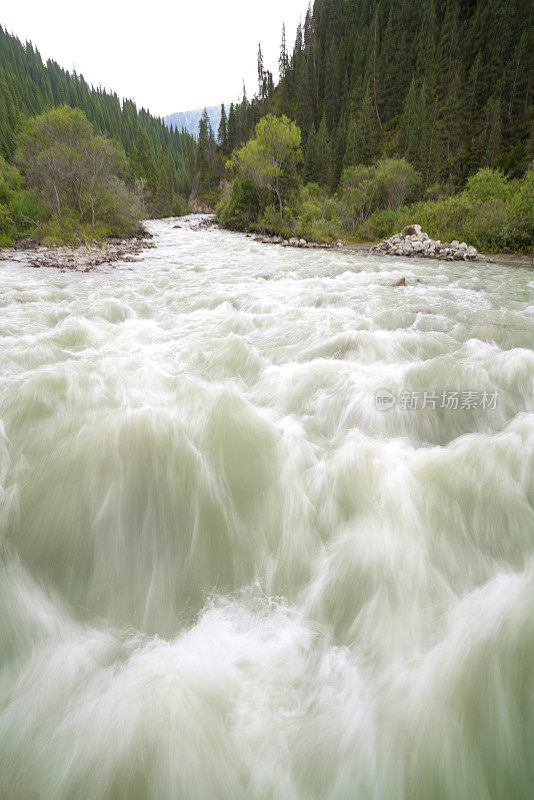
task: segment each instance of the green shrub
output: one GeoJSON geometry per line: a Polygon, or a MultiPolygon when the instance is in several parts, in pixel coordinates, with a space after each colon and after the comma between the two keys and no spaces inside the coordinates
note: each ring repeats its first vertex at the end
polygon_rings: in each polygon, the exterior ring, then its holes
{"type": "Polygon", "coordinates": [[[12,217],[9,208],[4,203],[0,203],[0,247],[5,247],[12,244],[15,231],[12,217]]]}
{"type": "Polygon", "coordinates": [[[405,159],[391,158],[380,160],[376,166],[376,180],[378,188],[378,200],[380,208],[396,208],[411,200],[415,199],[422,186],[422,179],[420,173],[405,159]]]}
{"type": "Polygon", "coordinates": [[[483,168],[469,178],[467,185],[467,194],[473,201],[486,202],[492,200],[506,201],[511,195],[513,188],[512,183],[508,182],[504,174],[499,170],[495,170],[488,168],[483,168]]]}
{"type": "Polygon", "coordinates": [[[354,232],[377,210],[397,208],[407,201],[415,197],[421,186],[421,177],[411,164],[404,159],[387,158],[379,161],[373,166],[357,165],[344,170],[340,186],[340,197],[342,206],[340,215],[347,230],[354,232]]]}
{"type": "Polygon", "coordinates": [[[359,240],[368,241],[375,241],[381,239],[387,238],[396,233],[403,227],[401,222],[398,221],[402,219],[402,209],[392,209],[388,208],[379,210],[373,213],[359,228],[357,232],[359,240]]]}

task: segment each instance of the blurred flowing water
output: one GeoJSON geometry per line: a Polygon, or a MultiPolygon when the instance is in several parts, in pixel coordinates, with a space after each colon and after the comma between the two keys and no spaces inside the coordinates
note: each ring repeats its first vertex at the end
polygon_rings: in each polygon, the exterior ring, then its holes
{"type": "Polygon", "coordinates": [[[496,265],[395,260],[342,251],[285,250],[220,230],[195,230],[200,218],[150,222],[156,246],[139,261],[80,275],[5,261],[0,272],[0,795],[62,799],[311,800],[525,800],[534,796],[534,282],[533,271],[496,265]],[[424,398],[424,392],[439,399],[412,409],[405,396],[424,398]],[[387,411],[375,405],[380,389],[395,398],[387,411]],[[457,407],[441,407],[444,392],[461,399],[457,407]]]}

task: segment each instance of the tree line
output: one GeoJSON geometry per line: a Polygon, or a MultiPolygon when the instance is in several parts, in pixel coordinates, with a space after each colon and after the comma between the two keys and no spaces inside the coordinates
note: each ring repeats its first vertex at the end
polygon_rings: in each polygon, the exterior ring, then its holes
{"type": "MultiPolygon", "coordinates": [[[[372,0],[316,0],[298,27],[293,50],[289,51],[284,27],[278,65],[279,83],[265,67],[260,44],[258,51],[258,89],[250,102],[246,96],[223,119],[218,134],[218,151],[227,161],[218,214],[227,226],[328,241],[341,236],[362,240],[390,234],[414,212],[451,231],[455,226],[483,249],[530,249],[534,238],[534,198],[528,198],[532,188],[534,149],[534,6],[526,0],[372,0]],[[272,186],[266,156],[266,133],[277,138],[282,130],[296,145],[278,166],[284,191],[282,200],[272,186]],[[494,195],[480,188],[494,187],[494,195]]],[[[213,179],[220,181],[220,167],[213,179]]]]}
{"type": "Polygon", "coordinates": [[[404,157],[421,173],[426,188],[438,182],[452,188],[464,186],[469,176],[482,167],[499,168],[511,176],[523,175],[534,156],[534,6],[527,0],[397,0],[316,0],[299,26],[292,51],[288,52],[285,29],[282,33],[277,86],[264,64],[260,45],[258,56],[258,91],[250,103],[244,94],[242,102],[230,110],[239,123],[219,139],[224,152],[230,151],[251,137],[259,118],[265,114],[286,115],[297,123],[302,133],[303,179],[337,190],[344,168],[359,164],[370,164],[380,157],[404,157]]]}

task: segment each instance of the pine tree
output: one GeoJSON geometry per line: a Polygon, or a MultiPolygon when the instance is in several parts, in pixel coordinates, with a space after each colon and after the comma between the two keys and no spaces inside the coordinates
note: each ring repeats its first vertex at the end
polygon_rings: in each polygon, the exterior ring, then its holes
{"type": "Polygon", "coordinates": [[[209,117],[206,107],[204,109],[200,119],[199,126],[198,145],[199,143],[199,162],[207,161],[209,144],[209,134],[210,124],[209,117]]]}
{"type": "Polygon", "coordinates": [[[153,192],[156,187],[156,172],[147,136],[145,131],[142,129],[138,131],[135,149],[132,155],[131,162],[135,175],[140,178],[144,178],[153,192]]]}
{"type": "Polygon", "coordinates": [[[237,121],[235,108],[233,103],[231,103],[228,115],[227,128],[227,146],[228,152],[232,152],[238,144],[237,121]]]}
{"type": "Polygon", "coordinates": [[[480,116],[481,122],[475,143],[474,154],[474,167],[494,167],[498,160],[501,151],[502,137],[501,108],[499,97],[496,94],[489,98],[482,111],[480,116]]]}
{"type": "Polygon", "coordinates": [[[300,22],[298,23],[297,29],[291,64],[294,69],[298,68],[300,61],[300,57],[302,53],[303,45],[303,35],[302,26],[300,22]]]}
{"type": "Polygon", "coordinates": [[[427,98],[425,83],[419,83],[414,76],[406,101],[400,135],[401,150],[405,158],[423,174],[428,170],[428,153],[429,149],[432,123],[431,118],[431,112],[427,98]]]}
{"type": "Polygon", "coordinates": [[[453,79],[453,72],[455,72],[455,62],[458,52],[459,29],[458,16],[458,4],[457,0],[447,0],[444,16],[441,27],[437,53],[438,89],[438,93],[441,101],[446,96],[453,79]]]}
{"type": "Polygon", "coordinates": [[[352,117],[348,125],[346,147],[343,161],[344,167],[358,164],[371,164],[377,154],[378,138],[379,133],[371,97],[371,89],[367,83],[359,112],[352,117]]]}
{"type": "Polygon", "coordinates": [[[371,64],[372,86],[373,103],[379,128],[382,129],[382,124],[379,111],[380,99],[380,83],[378,66],[379,52],[378,30],[379,6],[377,6],[373,20],[371,34],[371,64]]]}
{"type": "Polygon", "coordinates": [[[162,146],[158,162],[160,165],[157,176],[157,193],[158,211],[163,214],[171,210],[174,204],[174,199],[177,192],[177,187],[175,169],[169,149],[165,141],[162,146]]]}
{"type": "Polygon", "coordinates": [[[469,72],[467,100],[466,105],[466,121],[469,130],[473,121],[476,117],[480,104],[480,76],[482,69],[482,55],[479,50],[469,72]]]}
{"type": "Polygon", "coordinates": [[[341,85],[340,62],[339,51],[333,38],[332,38],[326,61],[325,84],[325,107],[326,119],[329,131],[332,132],[336,130],[341,111],[341,85]]]}
{"type": "Polygon", "coordinates": [[[488,110],[488,116],[491,121],[491,126],[489,129],[489,133],[485,155],[485,161],[488,167],[495,167],[499,157],[501,149],[502,137],[501,110],[500,102],[498,98],[494,98],[492,108],[488,110]]]}
{"type": "Polygon", "coordinates": [[[315,176],[315,180],[322,185],[327,185],[328,179],[332,171],[331,162],[333,155],[331,146],[331,142],[324,113],[318,130],[316,140],[316,149],[314,162],[315,176]]]}
{"type": "Polygon", "coordinates": [[[525,116],[532,103],[534,88],[534,27],[531,23],[523,32],[520,39],[515,48],[512,57],[509,61],[503,79],[505,98],[506,120],[511,124],[515,118],[525,116]]]}
{"type": "Polygon", "coordinates": [[[282,37],[279,60],[279,78],[282,83],[286,75],[288,69],[289,63],[287,47],[286,39],[286,35],[285,22],[282,27],[282,37]]]}
{"type": "Polygon", "coordinates": [[[265,92],[266,88],[265,81],[265,74],[263,56],[262,52],[261,43],[259,43],[258,48],[257,68],[258,82],[258,96],[262,101],[265,97],[265,92]]]}
{"type": "Polygon", "coordinates": [[[341,174],[344,164],[344,155],[346,151],[347,131],[347,125],[344,115],[340,120],[335,136],[332,141],[331,154],[328,173],[328,185],[331,192],[334,192],[337,188],[340,180],[341,174]]]}
{"type": "Polygon", "coordinates": [[[304,171],[306,182],[316,182],[319,178],[319,161],[317,137],[317,132],[314,124],[312,126],[308,135],[307,143],[305,153],[305,158],[304,171]]]}
{"type": "Polygon", "coordinates": [[[421,22],[419,27],[418,36],[416,44],[416,68],[415,73],[420,79],[424,79],[431,92],[434,89],[436,80],[435,70],[436,50],[437,26],[435,0],[426,0],[421,9],[421,22]]]}
{"type": "Polygon", "coordinates": [[[313,98],[309,95],[308,72],[308,66],[306,57],[302,57],[296,75],[296,94],[297,98],[296,109],[296,117],[297,123],[301,129],[304,141],[306,141],[308,134],[313,123],[313,98]]]}
{"type": "Polygon", "coordinates": [[[438,129],[439,145],[439,156],[441,160],[443,171],[452,174],[455,170],[459,155],[459,148],[462,141],[464,126],[464,107],[462,95],[463,83],[459,69],[455,69],[453,73],[452,82],[444,100],[439,107],[438,129]]]}
{"type": "Polygon", "coordinates": [[[305,52],[309,53],[311,47],[314,40],[314,32],[313,15],[312,10],[311,3],[309,3],[307,9],[305,17],[305,21],[303,31],[303,47],[305,52]]]}
{"type": "Polygon", "coordinates": [[[218,131],[218,138],[217,136],[218,143],[223,153],[227,153],[227,141],[228,137],[227,126],[227,119],[225,107],[224,102],[221,106],[221,117],[219,126],[218,131]]]}

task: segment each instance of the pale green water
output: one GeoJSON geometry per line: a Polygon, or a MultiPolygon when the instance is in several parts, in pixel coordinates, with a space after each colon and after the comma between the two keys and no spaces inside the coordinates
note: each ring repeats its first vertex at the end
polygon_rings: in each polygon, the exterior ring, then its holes
{"type": "Polygon", "coordinates": [[[235,800],[528,800],[534,793],[534,273],[496,266],[394,260],[342,252],[285,250],[219,231],[174,230],[171,220],[151,223],[157,246],[140,262],[84,275],[31,269],[17,263],[0,263],[0,796],[13,788],[45,798],[235,800]],[[374,392],[434,392],[498,392],[496,408],[402,410],[377,411],[374,392]],[[408,287],[392,287],[405,274],[408,287]]]}

